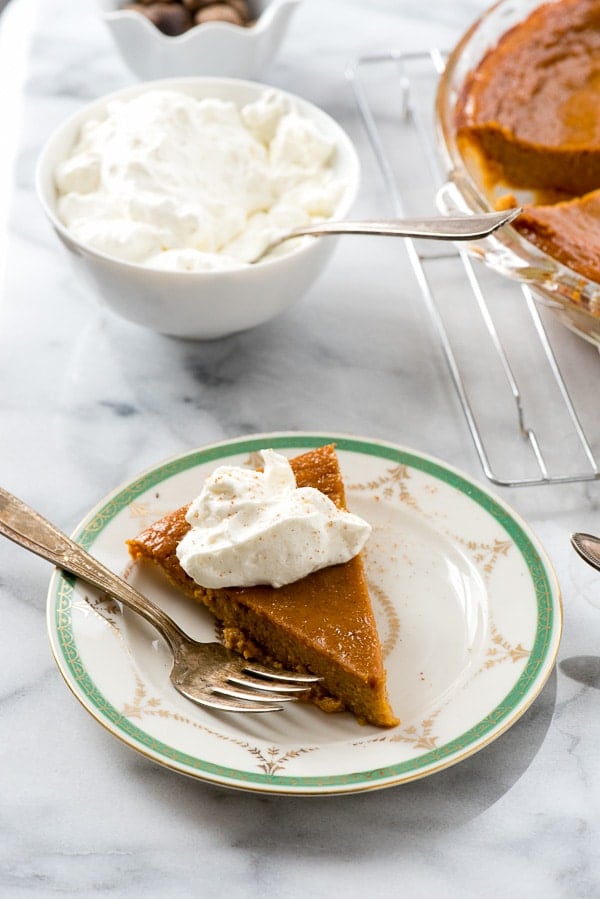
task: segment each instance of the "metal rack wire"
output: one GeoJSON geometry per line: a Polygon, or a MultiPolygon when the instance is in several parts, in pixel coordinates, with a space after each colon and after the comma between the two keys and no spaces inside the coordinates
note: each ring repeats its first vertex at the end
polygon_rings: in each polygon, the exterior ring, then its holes
{"type": "MultiPolygon", "coordinates": [[[[434,251],[422,241],[406,240],[406,247],[425,307],[439,341],[485,476],[495,485],[512,487],[600,480],[598,455],[600,448],[600,424],[589,394],[590,366],[595,377],[600,376],[598,350],[568,331],[530,290],[491,271],[464,250],[445,243],[443,252],[434,251]],[[445,285],[453,283],[453,296],[467,297],[469,322],[476,316],[487,344],[483,351],[486,381],[494,367],[494,401],[478,396],[482,383],[481,373],[473,372],[472,349],[460,352],[461,332],[453,318],[459,314],[444,304],[445,285]],[[528,340],[513,341],[506,327],[507,309],[510,313],[512,334],[528,332],[528,340]],[[499,473],[500,465],[511,470],[499,473]]],[[[423,214],[424,196],[435,202],[435,195],[445,182],[436,147],[433,117],[435,89],[445,63],[443,54],[435,49],[425,53],[389,53],[359,57],[346,72],[394,216],[423,214]]]]}

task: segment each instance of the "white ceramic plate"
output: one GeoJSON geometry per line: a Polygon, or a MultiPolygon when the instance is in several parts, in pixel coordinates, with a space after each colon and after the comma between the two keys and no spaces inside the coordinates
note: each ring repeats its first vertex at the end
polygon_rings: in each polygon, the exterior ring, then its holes
{"type": "Polygon", "coordinates": [[[124,542],[157,518],[196,497],[207,474],[221,463],[244,464],[260,448],[271,447],[291,456],[326,442],[336,443],[347,490],[348,506],[374,525],[364,558],[385,656],[391,702],[403,724],[391,730],[359,725],[351,714],[328,715],[309,705],[296,704],[279,713],[246,716],[202,710],[180,696],[168,682],[169,653],[150,625],[57,570],[51,580],[48,599],[48,629],[57,665],[72,691],[92,716],[122,741],[152,760],[195,778],[242,789],[279,794],[339,794],[381,788],[423,777],[472,755],[511,726],[538,695],[552,669],[561,635],[561,607],[558,585],[547,556],[524,522],[502,502],[460,473],[431,458],[393,445],[336,435],[294,433],[258,435],[208,447],[163,463],[111,494],[86,517],[74,538],[109,566],[163,605],[194,638],[214,639],[213,620],[207,611],[175,593],[150,566],[131,566],[124,542]]]}

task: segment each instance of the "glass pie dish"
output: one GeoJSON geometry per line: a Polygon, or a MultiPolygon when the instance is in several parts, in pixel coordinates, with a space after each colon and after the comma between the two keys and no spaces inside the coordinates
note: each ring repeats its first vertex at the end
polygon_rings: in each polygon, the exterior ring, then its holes
{"type": "MultiPolygon", "coordinates": [[[[436,100],[436,123],[438,143],[445,172],[446,183],[438,195],[438,204],[442,212],[449,214],[461,212],[477,213],[494,209],[500,197],[509,193],[520,203],[533,202],[532,194],[507,185],[488,187],[485,183],[484,174],[473,161],[467,160],[458,146],[455,122],[455,108],[466,78],[507,31],[523,20],[540,4],[539,0],[500,0],[475,21],[450,54],[439,84],[436,100]]],[[[589,341],[600,346],[600,284],[571,269],[541,250],[509,225],[487,239],[468,244],[468,251],[494,270],[529,287],[534,295],[547,303],[566,326],[589,341]]]]}

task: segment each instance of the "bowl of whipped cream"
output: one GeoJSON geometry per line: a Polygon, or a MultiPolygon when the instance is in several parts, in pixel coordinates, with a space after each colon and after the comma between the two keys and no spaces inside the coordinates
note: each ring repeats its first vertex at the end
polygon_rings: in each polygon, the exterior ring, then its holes
{"type": "Polygon", "coordinates": [[[96,0],[101,15],[123,59],[131,70],[141,79],[151,79],[192,75],[207,75],[255,79],[275,57],[301,0],[225,0],[211,3],[207,0],[142,0],[138,3],[127,0],[96,0]]]}
{"type": "Polygon", "coordinates": [[[37,162],[36,187],[43,208],[77,271],[91,284],[100,300],[114,312],[137,324],[168,335],[210,340],[255,327],[278,315],[301,297],[319,275],[335,249],[336,237],[288,239],[262,257],[265,249],[294,228],[318,221],[345,218],[354,201],[360,179],[358,158],[349,136],[327,113],[302,98],[258,83],[231,79],[194,77],[142,83],[103,97],[70,117],[50,135],[37,162]]]}

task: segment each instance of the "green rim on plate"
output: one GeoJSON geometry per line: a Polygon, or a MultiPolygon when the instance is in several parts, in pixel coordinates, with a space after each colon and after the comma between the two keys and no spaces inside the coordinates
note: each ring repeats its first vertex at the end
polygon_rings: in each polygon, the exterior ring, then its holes
{"type": "Polygon", "coordinates": [[[71,613],[75,579],[65,574],[58,575],[56,588],[49,593],[49,609],[53,614],[53,625],[64,664],[84,703],[100,721],[110,723],[110,729],[129,743],[133,741],[162,763],[209,780],[249,789],[270,786],[281,792],[315,788],[358,787],[365,789],[411,780],[458,761],[485,745],[517,719],[539,693],[552,668],[560,634],[560,602],[548,568],[531,538],[509,510],[483,489],[459,473],[432,459],[393,445],[334,435],[292,433],[275,435],[261,435],[214,445],[179,457],[147,472],[109,498],[78,531],[74,538],[86,549],[90,548],[103,530],[117,515],[142,494],[171,477],[199,465],[216,461],[233,453],[256,452],[268,445],[274,448],[310,448],[334,441],[339,450],[382,458],[423,472],[464,494],[496,520],[512,539],[527,567],[536,597],[537,617],[534,643],[526,665],[520,676],[503,700],[474,726],[453,740],[411,759],[391,766],[336,775],[299,777],[244,771],[218,765],[182,752],[156,739],[121,714],[97,688],[80,657],[72,626],[71,613]]]}

